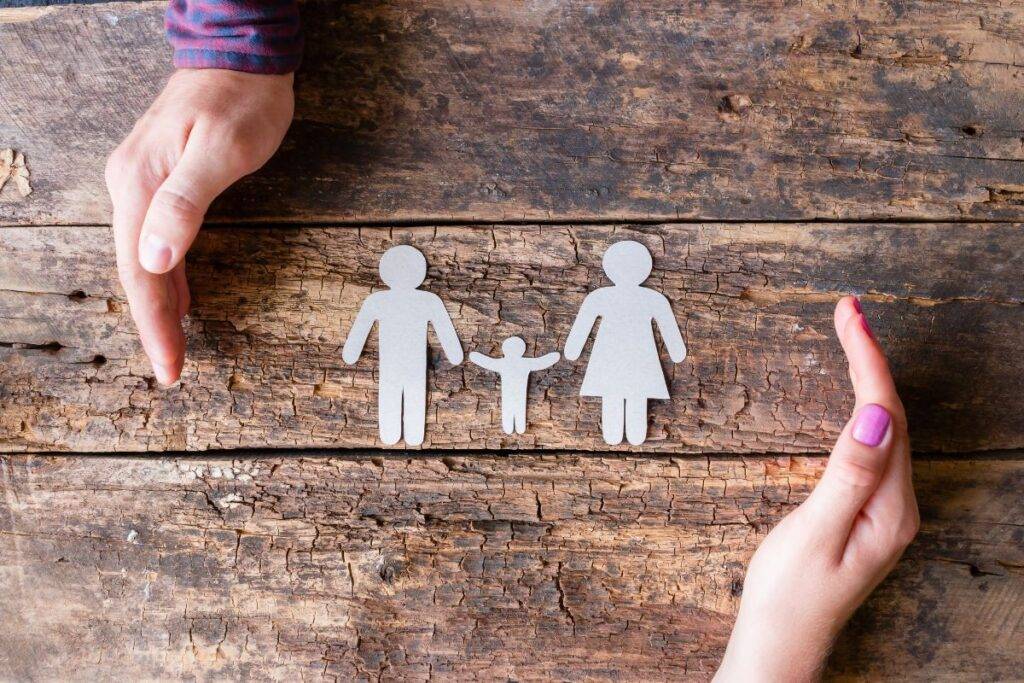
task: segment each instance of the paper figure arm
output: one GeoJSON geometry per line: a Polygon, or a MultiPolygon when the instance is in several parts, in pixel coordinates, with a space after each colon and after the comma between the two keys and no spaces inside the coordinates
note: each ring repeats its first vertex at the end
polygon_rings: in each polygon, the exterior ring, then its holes
{"type": "Polygon", "coordinates": [[[682,362],[687,357],[687,350],[677,321],[673,313],[668,299],[662,296],[655,309],[655,321],[672,361],[676,363],[682,362]]]}
{"type": "Polygon", "coordinates": [[[430,318],[430,322],[446,356],[452,365],[458,365],[465,359],[462,347],[451,319],[440,298],[435,298],[434,305],[430,318]]]}
{"type": "Polygon", "coordinates": [[[501,372],[499,365],[499,360],[474,351],[469,354],[469,360],[473,363],[485,369],[495,372],[501,372]]]}
{"type": "Polygon", "coordinates": [[[565,349],[565,355],[567,359],[572,360],[578,359],[598,317],[597,309],[591,294],[586,297],[574,322],[567,339],[565,349]]]}
{"type": "Polygon", "coordinates": [[[360,357],[367,339],[377,319],[375,308],[370,297],[363,302],[343,347],[342,358],[346,364],[354,364],[360,357]]]}
{"type": "Polygon", "coordinates": [[[558,352],[552,352],[540,357],[529,359],[531,371],[537,371],[545,369],[555,364],[561,357],[558,352]]]}

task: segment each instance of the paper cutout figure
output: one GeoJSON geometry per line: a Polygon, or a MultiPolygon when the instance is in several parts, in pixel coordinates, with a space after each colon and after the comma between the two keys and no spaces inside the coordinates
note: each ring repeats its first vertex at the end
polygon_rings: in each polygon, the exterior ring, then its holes
{"type": "Polygon", "coordinates": [[[345,363],[354,364],[359,358],[374,324],[378,323],[379,384],[378,388],[379,430],[381,442],[390,445],[397,443],[404,435],[407,445],[420,445],[424,439],[425,426],[428,326],[432,325],[446,357],[455,366],[463,361],[463,351],[455,329],[441,299],[435,294],[417,289],[425,278],[427,265],[422,253],[412,246],[395,246],[384,253],[379,264],[380,278],[390,289],[370,294],[362,305],[343,348],[342,357],[345,363]]]}
{"type": "Polygon", "coordinates": [[[526,431],[527,417],[527,392],[530,373],[550,367],[560,359],[559,352],[552,352],[537,358],[523,357],[527,346],[521,338],[514,336],[505,340],[502,345],[503,357],[493,358],[474,351],[469,354],[469,360],[476,365],[500,374],[502,417],[502,427],[506,434],[518,433],[522,434],[526,431]]]}
{"type": "Polygon", "coordinates": [[[620,444],[624,433],[630,444],[639,445],[647,438],[648,399],[668,399],[669,395],[654,336],[652,322],[657,324],[672,361],[678,363],[685,359],[687,351],[669,300],[660,292],[640,286],[650,275],[653,264],[649,251],[640,242],[624,241],[612,245],[605,253],[602,264],[605,272],[614,285],[593,291],[585,298],[567,339],[564,356],[572,361],[578,359],[598,318],[600,322],[580,394],[602,398],[602,430],[605,441],[610,445],[620,444]]]}

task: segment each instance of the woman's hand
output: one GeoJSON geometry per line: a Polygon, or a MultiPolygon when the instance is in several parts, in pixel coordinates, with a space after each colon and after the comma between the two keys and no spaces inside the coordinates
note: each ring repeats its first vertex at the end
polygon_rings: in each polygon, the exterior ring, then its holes
{"type": "Polygon", "coordinates": [[[190,300],[183,260],[200,227],[211,201],[238,179],[260,168],[278,148],[293,116],[293,75],[260,75],[216,69],[180,69],[170,79],[166,87],[108,160],[105,176],[113,207],[113,225],[119,275],[145,350],[159,382],[169,385],[178,379],[184,362],[185,341],[180,321],[189,308],[190,300]]]}
{"type": "Polygon", "coordinates": [[[835,310],[835,328],[848,359],[856,400],[855,412],[838,439],[821,480],[807,500],[777,525],[755,552],[747,572],[740,609],[722,665],[715,679],[719,681],[804,681],[818,678],[834,639],[855,610],[893,567],[918,530],[919,517],[911,480],[910,452],[905,414],[883,354],[854,297],[842,298],[835,310]]]}

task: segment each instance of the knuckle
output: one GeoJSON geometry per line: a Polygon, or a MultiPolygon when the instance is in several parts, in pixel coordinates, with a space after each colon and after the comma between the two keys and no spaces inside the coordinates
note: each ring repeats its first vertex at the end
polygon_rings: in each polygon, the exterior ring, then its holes
{"type": "Polygon", "coordinates": [[[141,283],[142,276],[137,265],[125,260],[118,259],[117,268],[118,276],[124,290],[130,296],[134,293],[141,283]]]}
{"type": "Polygon", "coordinates": [[[119,278],[122,283],[134,282],[136,278],[136,267],[129,259],[128,254],[122,254],[119,250],[116,260],[117,273],[119,278]]]}
{"type": "Polygon", "coordinates": [[[879,539],[879,550],[880,556],[886,559],[894,559],[900,556],[905,549],[912,543],[919,529],[919,520],[916,514],[908,514],[903,516],[885,530],[879,539]]]}
{"type": "Polygon", "coordinates": [[[160,162],[155,158],[153,151],[136,143],[126,140],[109,155],[104,170],[104,176],[108,189],[112,193],[124,187],[126,183],[150,181],[158,176],[157,168],[160,162]]]}
{"type": "Polygon", "coordinates": [[[123,142],[108,156],[104,171],[104,176],[108,189],[112,189],[122,177],[126,177],[129,171],[130,166],[133,162],[133,156],[128,150],[128,148],[123,142]]]}
{"type": "Polygon", "coordinates": [[[868,488],[875,485],[881,473],[876,463],[869,458],[847,454],[835,463],[837,477],[844,483],[855,488],[868,488]]]}
{"type": "Polygon", "coordinates": [[[908,512],[901,521],[897,528],[895,538],[895,542],[900,549],[903,549],[910,545],[920,530],[920,517],[918,512],[915,508],[912,512],[908,512]]]}
{"type": "Polygon", "coordinates": [[[191,197],[188,191],[172,187],[161,187],[154,196],[151,205],[159,211],[187,219],[201,219],[205,213],[205,209],[195,200],[191,197]]]}
{"type": "Polygon", "coordinates": [[[223,138],[224,142],[228,148],[243,153],[250,147],[250,133],[244,125],[228,125],[223,132],[223,138]]]}
{"type": "Polygon", "coordinates": [[[240,125],[228,129],[225,133],[223,139],[225,149],[223,155],[224,163],[234,174],[241,175],[250,173],[258,169],[262,161],[260,152],[253,140],[259,138],[259,134],[253,131],[249,131],[240,125]]]}

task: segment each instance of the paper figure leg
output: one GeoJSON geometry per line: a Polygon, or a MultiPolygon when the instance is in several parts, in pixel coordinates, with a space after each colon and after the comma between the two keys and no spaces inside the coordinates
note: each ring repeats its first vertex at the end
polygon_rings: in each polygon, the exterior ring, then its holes
{"type": "Polygon", "coordinates": [[[526,430],[527,406],[527,387],[525,381],[511,402],[513,409],[513,420],[515,431],[519,434],[524,434],[526,430]]]}
{"type": "Polygon", "coordinates": [[[602,431],[604,439],[608,445],[616,445],[620,444],[623,438],[624,428],[624,400],[621,398],[604,398],[602,401],[602,431]]]}
{"type": "Polygon", "coordinates": [[[626,411],[626,435],[630,444],[635,445],[640,445],[645,441],[647,433],[648,424],[647,403],[647,399],[627,399],[625,403],[626,411]]]}
{"type": "Polygon", "coordinates": [[[502,425],[503,431],[507,434],[514,434],[514,417],[516,401],[511,382],[503,379],[501,382],[501,409],[502,425]]]}
{"type": "Polygon", "coordinates": [[[503,431],[507,434],[512,434],[515,429],[515,420],[514,409],[510,406],[508,401],[502,401],[502,425],[503,431]]]}
{"type": "Polygon", "coordinates": [[[405,385],[403,396],[404,402],[404,413],[403,417],[405,442],[409,445],[416,446],[423,444],[425,433],[426,389],[426,373],[424,373],[405,385]]]}
{"type": "Polygon", "coordinates": [[[517,408],[513,417],[515,431],[519,434],[524,434],[526,430],[526,412],[525,405],[517,408]]]}
{"type": "Polygon", "coordinates": [[[402,427],[402,389],[400,385],[381,381],[378,396],[378,419],[380,440],[387,445],[395,444],[401,439],[402,427]]]}

